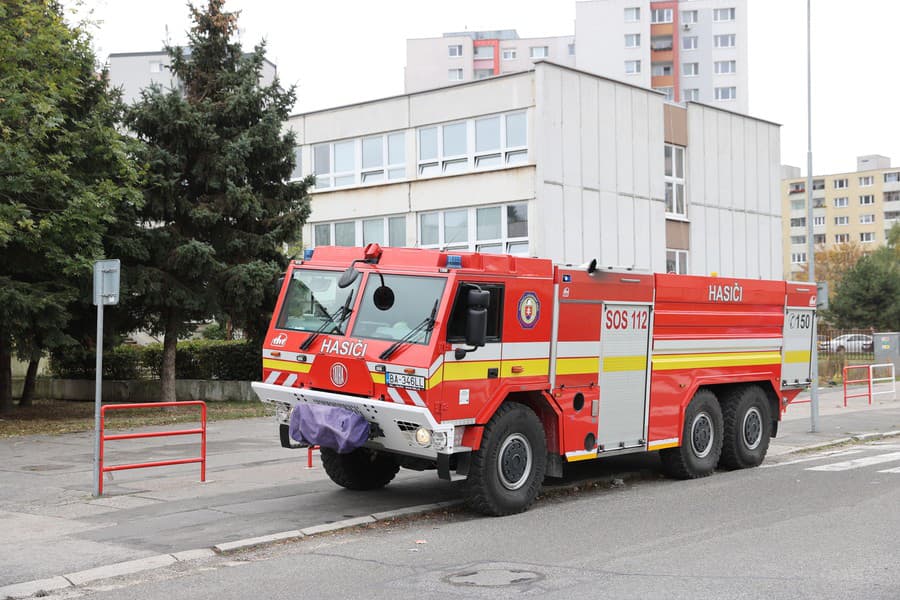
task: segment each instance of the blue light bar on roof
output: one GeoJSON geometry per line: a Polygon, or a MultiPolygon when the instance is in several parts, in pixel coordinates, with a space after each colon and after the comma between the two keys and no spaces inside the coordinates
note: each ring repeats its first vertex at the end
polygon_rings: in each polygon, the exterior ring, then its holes
{"type": "Polygon", "coordinates": [[[313,258],[314,248],[308,248],[304,250],[304,254],[303,256],[304,260],[310,260],[313,258]]]}
{"type": "Polygon", "coordinates": [[[447,255],[447,259],[446,264],[447,268],[462,268],[462,259],[461,255],[447,255]]]}

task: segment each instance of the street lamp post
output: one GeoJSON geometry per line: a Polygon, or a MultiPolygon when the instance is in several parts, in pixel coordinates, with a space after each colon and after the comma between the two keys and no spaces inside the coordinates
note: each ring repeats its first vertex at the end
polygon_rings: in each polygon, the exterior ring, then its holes
{"type": "MultiPolygon", "coordinates": [[[[811,0],[807,0],[807,93],[808,141],[806,195],[807,205],[808,254],[807,258],[809,281],[816,290],[813,220],[812,181],[812,128],[811,105],[811,0]]],[[[819,408],[818,399],[818,340],[815,319],[813,323],[810,378],[811,382],[810,422],[811,432],[816,432],[819,408]]]]}

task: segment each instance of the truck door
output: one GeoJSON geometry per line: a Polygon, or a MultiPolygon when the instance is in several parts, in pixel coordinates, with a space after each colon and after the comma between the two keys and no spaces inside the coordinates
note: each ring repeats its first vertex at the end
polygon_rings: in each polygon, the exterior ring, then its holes
{"type": "Polygon", "coordinates": [[[811,373],[811,352],[814,341],[815,323],[815,309],[802,307],[786,307],[783,330],[782,371],[781,379],[783,387],[805,385],[810,381],[811,373]]]}
{"type": "Polygon", "coordinates": [[[604,302],[602,316],[600,370],[600,396],[598,418],[598,443],[601,453],[644,446],[646,438],[649,342],[653,316],[650,303],[626,303],[604,302]]]}

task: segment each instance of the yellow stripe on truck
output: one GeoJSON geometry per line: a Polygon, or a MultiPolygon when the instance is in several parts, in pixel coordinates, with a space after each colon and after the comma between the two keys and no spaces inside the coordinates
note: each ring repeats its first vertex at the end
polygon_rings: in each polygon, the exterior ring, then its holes
{"type": "Polygon", "coordinates": [[[655,355],[652,359],[653,370],[657,371],[724,367],[768,365],[781,363],[781,357],[780,352],[759,352],[673,355],[655,355]]]}
{"type": "Polygon", "coordinates": [[[311,365],[307,363],[302,363],[273,359],[263,358],[263,367],[267,369],[280,370],[298,373],[307,373],[310,371],[311,365]]]}
{"type": "Polygon", "coordinates": [[[645,371],[647,358],[645,355],[637,355],[635,356],[607,357],[603,357],[603,372],[617,372],[640,371],[645,371]]]}
{"type": "Polygon", "coordinates": [[[784,362],[787,363],[809,363],[811,359],[811,351],[804,351],[785,351],[784,362]]]}
{"type": "Polygon", "coordinates": [[[558,358],[556,371],[557,375],[566,375],[587,374],[591,373],[596,374],[599,366],[599,357],[588,357],[584,358],[558,358]]]}

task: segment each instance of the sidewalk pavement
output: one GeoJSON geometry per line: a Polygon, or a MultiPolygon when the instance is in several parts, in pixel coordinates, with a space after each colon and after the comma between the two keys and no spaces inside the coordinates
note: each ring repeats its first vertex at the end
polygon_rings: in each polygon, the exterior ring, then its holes
{"type": "MultiPolygon", "coordinates": [[[[0,549],[0,599],[64,588],[94,580],[200,558],[262,542],[302,536],[459,503],[459,490],[437,479],[435,472],[402,471],[387,488],[374,492],[350,492],[331,483],[314,452],[314,468],[306,469],[307,451],[281,449],[271,418],[210,423],[208,430],[207,482],[199,483],[199,464],[121,471],[107,475],[103,498],[92,498],[93,433],[0,439],[0,549]]],[[[821,389],[817,433],[810,433],[810,404],[794,404],[788,409],[769,450],[768,461],[798,450],[869,434],[900,434],[900,402],[881,395],[870,407],[863,398],[851,399],[852,406],[844,409],[841,389],[821,389]]],[[[108,465],[198,456],[199,440],[183,436],[109,442],[106,455],[108,465]]]]}

